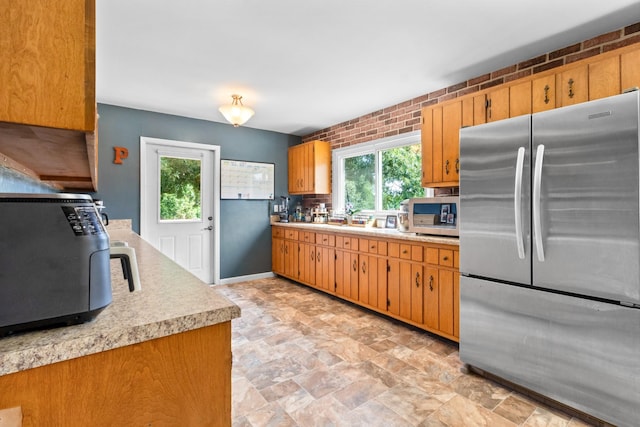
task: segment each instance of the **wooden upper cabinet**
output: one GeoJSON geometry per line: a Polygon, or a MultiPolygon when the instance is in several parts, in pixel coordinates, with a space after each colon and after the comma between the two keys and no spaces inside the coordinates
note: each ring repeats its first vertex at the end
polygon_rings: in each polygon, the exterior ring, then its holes
{"type": "Polygon", "coordinates": [[[509,118],[532,113],[532,84],[530,81],[526,81],[509,87],[509,118]]]}
{"type": "Polygon", "coordinates": [[[625,53],[620,56],[620,67],[621,89],[623,91],[636,87],[640,87],[640,47],[639,49],[625,53]]]}
{"type": "Polygon", "coordinates": [[[532,112],[535,113],[556,108],[556,78],[555,74],[551,74],[533,79],[531,89],[532,112]]]}
{"type": "Polygon", "coordinates": [[[621,93],[620,68],[620,57],[618,55],[595,62],[589,63],[588,68],[588,86],[589,100],[593,100],[611,96],[621,93]]]}
{"type": "Polygon", "coordinates": [[[487,122],[486,114],[487,106],[487,99],[485,94],[480,94],[482,95],[477,95],[473,96],[473,125],[483,124],[487,122]]]}
{"type": "Polygon", "coordinates": [[[421,145],[422,157],[421,161],[422,165],[422,175],[421,182],[423,187],[427,187],[433,180],[433,164],[432,160],[433,154],[433,119],[432,108],[424,107],[421,111],[422,120],[421,133],[421,145]]]}
{"type": "Polygon", "coordinates": [[[558,97],[557,100],[557,107],[562,107],[588,101],[589,97],[588,90],[588,64],[583,64],[563,71],[556,74],[556,88],[558,97]]]}
{"type": "Polygon", "coordinates": [[[462,101],[457,101],[446,105],[442,108],[443,116],[443,140],[442,182],[457,185],[459,178],[459,132],[462,125],[462,101]]]}
{"type": "Polygon", "coordinates": [[[56,2],[54,8],[48,0],[34,0],[30,1],[2,2],[0,13],[2,24],[0,31],[0,94],[3,100],[0,107],[0,121],[54,128],[92,132],[95,128],[95,6],[93,0],[67,0],[56,2]]]}
{"type": "Polygon", "coordinates": [[[491,122],[505,119],[509,117],[509,87],[501,87],[487,93],[487,122],[491,122]]]}
{"type": "Polygon", "coordinates": [[[290,147],[288,153],[288,165],[289,169],[288,176],[288,189],[290,194],[331,194],[331,160],[330,143],[316,140],[290,147]]]}

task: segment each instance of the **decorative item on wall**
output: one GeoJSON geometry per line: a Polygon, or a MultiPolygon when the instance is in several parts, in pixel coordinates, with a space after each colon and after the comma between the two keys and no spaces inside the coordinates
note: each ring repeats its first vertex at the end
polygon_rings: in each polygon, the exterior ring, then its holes
{"type": "Polygon", "coordinates": [[[254,114],[254,111],[250,108],[243,105],[241,95],[233,94],[232,96],[233,100],[231,104],[224,105],[219,108],[219,110],[228,122],[229,121],[235,127],[242,125],[248,121],[254,114]]]}
{"type": "Polygon", "coordinates": [[[116,164],[122,164],[124,158],[125,160],[128,156],[128,149],[124,147],[116,146],[114,146],[114,159],[113,163],[116,164]]]}
{"type": "Polygon", "coordinates": [[[221,162],[221,199],[235,199],[274,200],[275,172],[275,164],[222,159],[221,162]]]}

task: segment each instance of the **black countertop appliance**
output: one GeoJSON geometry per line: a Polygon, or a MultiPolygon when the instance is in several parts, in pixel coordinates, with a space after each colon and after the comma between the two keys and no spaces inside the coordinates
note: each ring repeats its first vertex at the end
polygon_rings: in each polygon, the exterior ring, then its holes
{"type": "Polygon", "coordinates": [[[73,194],[34,194],[0,193],[0,336],[23,330],[81,323],[92,319],[112,301],[109,238],[91,197],[87,195],[73,194]]]}

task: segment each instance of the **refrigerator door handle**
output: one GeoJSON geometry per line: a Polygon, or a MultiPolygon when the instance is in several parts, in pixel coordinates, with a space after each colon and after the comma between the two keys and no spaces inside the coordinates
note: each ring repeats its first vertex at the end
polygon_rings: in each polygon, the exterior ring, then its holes
{"type": "Polygon", "coordinates": [[[524,167],[525,147],[519,147],[517,155],[514,190],[514,203],[515,225],[515,234],[519,259],[525,259],[524,240],[522,225],[522,208],[521,204],[523,173],[524,167]]]}
{"type": "Polygon", "coordinates": [[[538,261],[544,262],[545,258],[542,237],[541,214],[541,189],[542,171],[544,152],[544,145],[540,144],[537,148],[533,182],[533,217],[534,233],[536,246],[536,250],[538,261]]]}

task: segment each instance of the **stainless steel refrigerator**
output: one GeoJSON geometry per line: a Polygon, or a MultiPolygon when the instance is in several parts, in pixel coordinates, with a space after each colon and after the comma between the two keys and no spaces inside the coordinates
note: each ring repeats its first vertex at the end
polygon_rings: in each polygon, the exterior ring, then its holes
{"type": "Polygon", "coordinates": [[[639,91],[576,105],[462,129],[460,133],[460,337],[460,356],[462,361],[606,421],[622,426],[640,423],[640,328],[639,91]]]}

